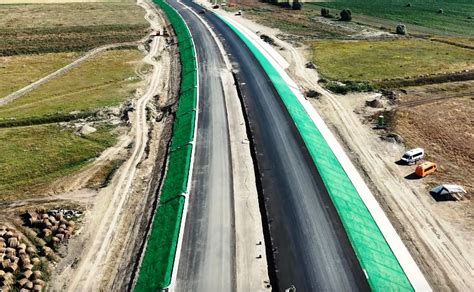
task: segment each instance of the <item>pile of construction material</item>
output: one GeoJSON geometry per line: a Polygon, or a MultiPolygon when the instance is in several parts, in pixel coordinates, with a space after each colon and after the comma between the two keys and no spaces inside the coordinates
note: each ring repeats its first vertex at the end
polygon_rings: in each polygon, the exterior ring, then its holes
{"type": "Polygon", "coordinates": [[[41,291],[45,288],[45,283],[42,279],[42,273],[38,269],[41,265],[41,261],[39,257],[36,256],[36,249],[33,247],[29,247],[21,241],[21,236],[15,229],[4,226],[0,226],[0,291],[10,291],[14,289],[21,291],[41,291]]]}
{"type": "Polygon", "coordinates": [[[47,212],[43,210],[38,210],[32,211],[30,210],[26,212],[26,221],[28,226],[39,230],[38,237],[43,238],[47,242],[50,247],[47,246],[43,247],[43,251],[46,256],[50,255],[53,252],[51,248],[58,247],[61,243],[65,242],[74,234],[76,223],[72,220],[67,220],[72,216],[65,216],[64,212],[59,212],[55,209],[54,212],[47,212]]]}

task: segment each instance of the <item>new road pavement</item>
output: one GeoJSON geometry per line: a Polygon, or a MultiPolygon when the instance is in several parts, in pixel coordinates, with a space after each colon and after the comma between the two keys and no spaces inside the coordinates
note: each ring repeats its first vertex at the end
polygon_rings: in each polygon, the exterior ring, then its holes
{"type": "MultiPolygon", "coordinates": [[[[262,68],[245,45],[231,29],[215,15],[208,11],[199,15],[205,19],[220,39],[231,59],[247,113],[259,173],[265,208],[265,226],[267,233],[267,244],[271,244],[268,261],[274,290],[283,291],[293,285],[299,291],[364,291],[369,290],[365,275],[360,266],[334,207],[317,170],[294,124],[275,89],[262,68]]],[[[218,72],[225,65],[214,41],[206,28],[186,6],[198,12],[204,9],[188,0],[178,3],[174,0],[169,2],[177,9],[189,26],[197,49],[197,57],[200,68],[200,106],[198,135],[191,197],[178,269],[178,275],[176,287],[178,291],[235,291],[235,238],[233,225],[232,184],[229,145],[223,95],[218,72]]]]}
{"type": "Polygon", "coordinates": [[[176,291],[235,291],[235,239],[232,174],[230,146],[224,91],[220,77],[222,71],[226,69],[224,60],[214,39],[201,21],[189,10],[184,6],[173,1],[169,3],[177,9],[187,22],[195,43],[199,70],[199,108],[197,138],[195,152],[194,166],[188,211],[185,227],[176,283],[176,291]]]}

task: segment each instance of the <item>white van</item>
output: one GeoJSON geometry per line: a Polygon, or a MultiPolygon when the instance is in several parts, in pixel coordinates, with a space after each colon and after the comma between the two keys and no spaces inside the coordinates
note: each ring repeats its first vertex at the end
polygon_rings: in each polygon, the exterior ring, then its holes
{"type": "Polygon", "coordinates": [[[401,157],[401,161],[402,161],[408,164],[413,164],[417,161],[423,159],[424,155],[424,150],[421,148],[416,148],[408,151],[401,157]]]}

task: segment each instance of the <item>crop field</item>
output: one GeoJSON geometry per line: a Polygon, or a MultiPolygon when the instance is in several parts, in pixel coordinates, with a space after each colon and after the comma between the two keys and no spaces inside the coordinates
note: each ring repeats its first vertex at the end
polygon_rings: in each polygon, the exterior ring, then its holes
{"type": "Polygon", "coordinates": [[[116,106],[131,94],[140,80],[135,73],[135,66],[143,57],[141,52],[137,50],[110,50],[102,53],[86,61],[62,76],[52,80],[10,103],[0,107],[0,121],[7,119],[29,119],[37,117],[68,113],[74,111],[86,111],[108,106],[116,106]]]}
{"type": "Polygon", "coordinates": [[[4,129],[0,129],[0,141],[9,141],[0,143],[0,174],[0,200],[7,200],[20,193],[24,195],[33,193],[56,178],[69,174],[83,166],[89,161],[97,156],[104,150],[114,144],[116,138],[110,126],[99,127],[97,132],[90,134],[85,137],[80,137],[74,134],[72,129],[65,129],[55,125],[37,125],[39,126],[20,127],[4,129]]]}
{"type": "Polygon", "coordinates": [[[450,72],[468,69],[474,69],[474,50],[462,48],[442,43],[419,39],[395,39],[391,40],[359,40],[347,41],[325,40],[312,42],[313,61],[317,64],[319,72],[324,76],[330,79],[337,80],[371,81],[387,79],[400,78],[425,74],[450,72]]]}
{"type": "Polygon", "coordinates": [[[411,24],[428,27],[436,30],[442,33],[449,34],[453,33],[474,36],[474,1],[470,0],[391,0],[337,0],[333,1],[312,3],[304,3],[306,7],[318,10],[322,7],[333,8],[339,10],[346,8],[350,8],[354,15],[354,20],[358,21],[357,15],[365,15],[404,23],[407,25],[411,24]],[[441,8],[443,13],[438,13],[441,8]],[[407,7],[408,2],[411,6],[407,7]]]}
{"type": "Polygon", "coordinates": [[[79,53],[70,52],[66,53],[52,53],[37,55],[25,55],[0,57],[0,80],[3,80],[0,84],[0,98],[4,97],[9,94],[19,89],[44,76],[45,76],[70,63],[74,60],[79,57],[79,53]]]}
{"type": "Polygon", "coordinates": [[[144,10],[133,3],[72,3],[70,4],[54,4],[0,5],[0,56],[24,54],[54,52],[83,51],[106,44],[141,40],[145,36],[148,25],[144,18],[144,10]]]}

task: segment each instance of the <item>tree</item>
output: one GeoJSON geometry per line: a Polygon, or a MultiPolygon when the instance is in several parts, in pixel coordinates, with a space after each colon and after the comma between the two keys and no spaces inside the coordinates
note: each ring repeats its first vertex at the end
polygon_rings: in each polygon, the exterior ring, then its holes
{"type": "Polygon", "coordinates": [[[321,8],[321,16],[326,17],[328,16],[330,12],[329,9],[325,8],[321,8]]]}
{"type": "Polygon", "coordinates": [[[302,8],[302,3],[298,0],[293,0],[292,7],[293,10],[301,10],[302,8]]]}
{"type": "Polygon", "coordinates": [[[351,10],[347,9],[343,9],[340,13],[340,19],[343,21],[351,21],[352,19],[352,15],[351,10]]]}
{"type": "Polygon", "coordinates": [[[402,35],[406,35],[407,33],[406,26],[403,24],[398,24],[396,28],[396,34],[402,35]]]}

